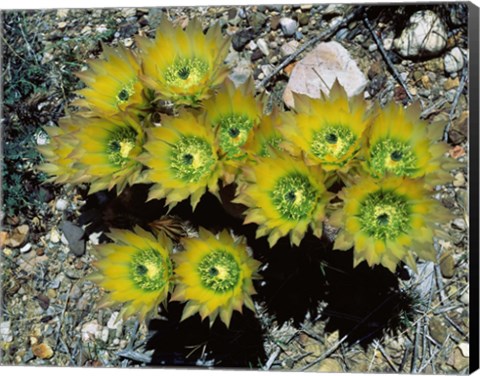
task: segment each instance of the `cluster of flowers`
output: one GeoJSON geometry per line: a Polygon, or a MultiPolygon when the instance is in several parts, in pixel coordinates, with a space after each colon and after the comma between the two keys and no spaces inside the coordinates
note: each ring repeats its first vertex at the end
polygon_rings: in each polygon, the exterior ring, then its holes
{"type": "MultiPolygon", "coordinates": [[[[404,108],[394,104],[369,109],[362,97],[349,98],[337,82],[331,89],[329,96],[317,99],[295,94],[295,107],[289,112],[275,107],[270,114],[264,114],[263,98],[256,97],[252,79],[237,87],[227,78],[228,70],[223,62],[229,50],[230,40],[223,37],[217,24],[204,33],[198,20],[192,21],[185,30],[174,26],[164,17],[154,39],[137,38],[138,54],[121,47],[115,49],[104,47],[103,59],[90,61],[88,70],[78,74],[87,87],[79,92],[84,98],[73,102],[82,110],[61,120],[59,126],[47,128],[51,143],[40,148],[47,161],[41,168],[57,183],[90,183],[90,193],[105,189],[121,192],[128,184],[151,183],[149,199],[163,199],[170,208],[189,197],[193,209],[207,190],[219,198],[219,187],[234,183],[238,186],[234,202],[245,205],[245,222],[258,224],[257,237],[267,236],[271,248],[282,237],[289,236],[291,244],[299,246],[309,227],[315,236],[321,237],[324,223],[329,222],[340,229],[334,244],[335,249],[345,250],[354,248],[354,265],[364,260],[370,265],[381,264],[393,271],[401,260],[415,269],[414,253],[425,259],[434,259],[433,238],[438,232],[438,223],[448,220],[449,214],[431,195],[434,186],[449,180],[452,165],[444,155],[448,146],[440,140],[443,126],[419,121],[419,107],[404,108]],[[173,105],[173,111],[168,117],[162,107],[173,105]]],[[[259,263],[251,257],[243,239],[234,240],[226,230],[217,236],[199,229],[199,237],[181,239],[181,251],[173,252],[174,245],[168,237],[137,228],[133,231],[111,230],[109,235],[113,242],[98,247],[98,272],[91,277],[110,292],[102,303],[124,302],[123,315],[148,316],[170,293],[173,300],[186,301],[183,318],[197,313],[213,322],[218,315],[228,327],[233,310],[241,311],[243,304],[253,310],[251,295],[255,293],[251,278],[258,278],[259,263]]]]}

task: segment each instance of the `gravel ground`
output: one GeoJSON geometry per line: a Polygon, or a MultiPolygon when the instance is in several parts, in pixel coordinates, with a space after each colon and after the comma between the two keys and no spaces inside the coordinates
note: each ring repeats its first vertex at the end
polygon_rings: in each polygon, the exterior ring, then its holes
{"type": "MultiPolygon", "coordinates": [[[[82,229],[79,220],[85,201],[85,187],[38,185],[42,177],[34,168],[40,159],[33,151],[35,144],[43,142],[40,127],[56,123],[81,85],[72,73],[85,66],[85,60],[100,55],[102,42],[135,48],[134,34],[153,36],[163,12],[183,26],[194,17],[199,17],[206,25],[214,20],[224,25],[224,32],[233,36],[233,46],[227,59],[232,69],[231,78],[240,83],[251,74],[259,85],[291,52],[326,30],[352,11],[348,6],[273,6],[170,8],[144,8],[3,12],[4,142],[5,162],[3,224],[0,240],[2,248],[2,314],[0,326],[1,365],[39,365],[137,367],[149,365],[206,366],[348,372],[468,373],[469,307],[468,242],[468,176],[466,167],[453,171],[453,183],[439,187],[435,195],[457,218],[444,227],[450,239],[437,243],[439,263],[419,263],[419,273],[415,276],[406,269],[394,276],[379,268],[347,268],[352,256],[342,252],[269,255],[268,267],[263,271],[264,281],[258,284],[257,314],[235,315],[230,330],[216,324],[211,329],[194,318],[179,325],[180,305],[172,304],[160,317],[146,324],[134,320],[117,320],[118,310],[94,308],[104,292],[84,278],[92,269],[91,245],[99,240],[93,235],[85,242],[74,243],[71,236],[82,229]],[[326,260],[323,272],[311,267],[312,258],[326,260]]],[[[468,161],[468,80],[465,73],[466,55],[461,66],[450,68],[455,48],[468,53],[465,8],[458,4],[403,7],[378,7],[369,11],[369,20],[400,78],[394,77],[364,21],[358,17],[335,32],[332,38],[346,48],[366,78],[365,97],[383,103],[392,100],[408,102],[408,94],[421,101],[424,117],[429,120],[452,120],[448,138],[451,156],[461,161],[468,161]],[[403,57],[393,52],[392,41],[401,33],[411,13],[425,8],[434,11],[446,26],[447,45],[433,57],[403,57]]],[[[309,48],[267,81],[261,89],[269,92],[271,104],[280,102],[294,65],[308,52],[309,48]]]]}

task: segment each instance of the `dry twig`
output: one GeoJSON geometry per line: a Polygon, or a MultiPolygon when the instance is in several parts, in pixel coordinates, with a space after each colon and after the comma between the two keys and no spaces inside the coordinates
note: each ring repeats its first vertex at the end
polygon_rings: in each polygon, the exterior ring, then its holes
{"type": "Polygon", "coordinates": [[[366,26],[370,32],[382,55],[384,59],[392,73],[394,78],[398,81],[405,91],[411,103],[413,101],[413,97],[408,89],[406,84],[399,74],[397,70],[391,61],[386,52],[380,39],[373,29],[373,27],[370,22],[366,14],[365,14],[364,18],[364,22],[366,26]]]}

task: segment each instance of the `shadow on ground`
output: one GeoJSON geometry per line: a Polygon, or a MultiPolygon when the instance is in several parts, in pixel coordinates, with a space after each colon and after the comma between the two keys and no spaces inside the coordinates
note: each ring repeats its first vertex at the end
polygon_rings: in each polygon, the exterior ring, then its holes
{"type": "MultiPolygon", "coordinates": [[[[398,274],[402,272],[401,266],[395,274],[380,266],[370,268],[365,262],[354,268],[352,251],[333,251],[331,242],[324,236],[320,240],[308,232],[299,247],[291,246],[287,237],[281,240],[270,250],[266,238],[255,239],[256,225],[242,225],[241,207],[230,203],[233,191],[222,192],[224,205],[210,193],[205,194],[193,213],[189,201],[180,202],[169,214],[186,220],[195,227],[201,226],[213,232],[231,228],[236,235],[244,235],[256,258],[264,265],[261,272],[264,280],[256,282],[257,295],[253,297],[265,307],[268,313],[280,325],[288,321],[298,328],[306,317],[326,321],[325,331],[330,332],[339,331],[340,338],[348,334],[348,344],[358,343],[366,347],[375,339],[381,338],[385,332],[393,333],[404,328],[412,317],[414,298],[399,289],[398,274]],[[318,311],[320,302],[325,302],[327,307],[318,311]]],[[[152,365],[175,365],[196,366],[198,359],[215,360],[215,366],[257,368],[265,359],[264,342],[261,326],[254,314],[245,308],[243,316],[235,312],[229,330],[220,322],[216,322],[210,330],[207,322],[201,322],[198,315],[180,323],[182,305],[171,302],[167,315],[168,321],[152,320],[150,330],[154,333],[148,344],[149,349],[155,349],[152,365]]],[[[87,222],[100,211],[104,213],[100,220],[92,223],[90,229],[100,229],[104,231],[110,227],[131,228],[137,224],[148,229],[148,223],[167,213],[162,201],[154,200],[144,204],[148,194],[148,185],[130,187],[118,198],[102,191],[88,199],[82,219],[87,222]]]]}

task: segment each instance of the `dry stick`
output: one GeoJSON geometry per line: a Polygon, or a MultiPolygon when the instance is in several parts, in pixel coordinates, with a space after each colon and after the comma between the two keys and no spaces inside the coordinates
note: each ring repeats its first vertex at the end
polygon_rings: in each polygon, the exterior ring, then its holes
{"type": "Polygon", "coordinates": [[[389,58],[386,52],[380,39],[375,32],[366,14],[364,17],[364,22],[370,32],[382,55],[385,61],[390,69],[392,73],[394,78],[398,81],[405,91],[411,103],[413,101],[413,97],[409,91],[407,86],[399,74],[397,70],[389,58]]]}
{"type": "Polygon", "coordinates": [[[446,126],[444,131],[443,140],[446,142],[448,139],[448,134],[452,123],[452,119],[460,96],[463,91],[467,79],[468,73],[468,67],[466,63],[462,70],[462,77],[455,96],[449,115],[449,121],[446,126]]]}
{"type": "Polygon", "coordinates": [[[265,366],[264,365],[264,370],[269,370],[273,364],[280,353],[281,352],[281,348],[280,347],[276,347],[278,348],[272,353],[267,362],[265,366]]]}
{"type": "Polygon", "coordinates": [[[424,320],[420,320],[418,321],[417,322],[415,336],[413,351],[412,358],[410,373],[416,373],[416,359],[418,352],[419,341],[421,328],[421,322],[424,320]]]}
{"type": "Polygon", "coordinates": [[[276,66],[272,72],[264,78],[261,82],[256,85],[257,90],[264,86],[268,81],[285,67],[289,64],[301,53],[311,46],[321,41],[329,38],[335,34],[341,27],[348,25],[351,21],[359,16],[364,10],[364,6],[360,6],[344,18],[335,23],[328,29],[316,36],[311,39],[304,44],[291,55],[284,60],[283,62],[276,66]]]}
{"type": "Polygon", "coordinates": [[[300,369],[300,371],[304,371],[328,357],[330,355],[337,350],[340,345],[348,338],[349,334],[346,334],[329,349],[319,357],[317,358],[313,361],[300,369]]]}
{"type": "Polygon", "coordinates": [[[383,346],[377,341],[376,341],[378,348],[379,349],[381,353],[387,361],[389,365],[395,373],[398,373],[399,371],[388,354],[383,346]]]}
{"type": "Polygon", "coordinates": [[[147,354],[134,351],[130,350],[123,350],[116,353],[118,356],[142,363],[150,363],[152,359],[152,356],[147,354]]]}

